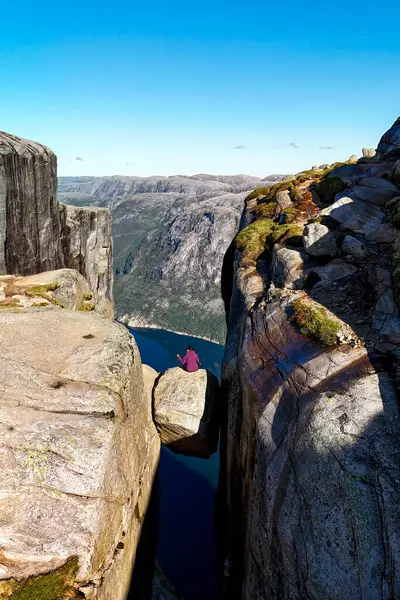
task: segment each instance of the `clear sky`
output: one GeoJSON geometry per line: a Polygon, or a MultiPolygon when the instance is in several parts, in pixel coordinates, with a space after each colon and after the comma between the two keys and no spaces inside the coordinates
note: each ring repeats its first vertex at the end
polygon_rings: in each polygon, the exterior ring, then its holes
{"type": "Polygon", "coordinates": [[[400,114],[400,37],[397,33],[400,16],[400,2],[387,0],[383,6],[369,0],[303,1],[228,1],[139,0],[99,1],[88,0],[18,0],[1,3],[0,68],[0,129],[38,141],[51,147],[58,154],[60,175],[129,175],[214,173],[222,174],[245,173],[263,176],[271,173],[292,172],[359,154],[363,146],[376,146],[381,135],[400,114]]]}

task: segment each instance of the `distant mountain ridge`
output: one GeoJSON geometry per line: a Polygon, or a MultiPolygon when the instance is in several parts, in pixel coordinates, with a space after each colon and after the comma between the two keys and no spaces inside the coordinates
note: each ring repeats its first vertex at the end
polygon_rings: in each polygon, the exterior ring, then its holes
{"type": "Polygon", "coordinates": [[[224,254],[236,233],[247,194],[260,185],[264,186],[285,179],[285,175],[273,175],[263,178],[239,174],[232,176],[198,174],[191,176],[147,177],[125,176],[95,177],[59,177],[59,201],[80,206],[87,205],[110,208],[113,220],[115,287],[114,292],[117,316],[132,325],[154,325],[223,342],[225,334],[225,321],[220,292],[220,276],[224,254]]]}

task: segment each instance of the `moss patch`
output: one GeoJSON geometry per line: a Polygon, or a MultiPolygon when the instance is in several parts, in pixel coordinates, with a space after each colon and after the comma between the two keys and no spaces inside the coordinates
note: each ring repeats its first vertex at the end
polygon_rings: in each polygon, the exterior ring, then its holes
{"type": "Polygon", "coordinates": [[[346,190],[349,187],[338,177],[332,176],[334,177],[325,177],[317,184],[316,189],[319,196],[323,202],[329,205],[333,203],[336,195],[337,194],[346,190]]]}
{"type": "Polygon", "coordinates": [[[242,251],[242,260],[250,263],[251,264],[255,264],[256,260],[264,250],[266,240],[275,224],[273,220],[262,218],[244,228],[235,238],[236,248],[242,251]]]}
{"type": "Polygon", "coordinates": [[[64,308],[64,305],[57,299],[52,296],[51,292],[56,291],[60,286],[56,283],[51,283],[53,284],[41,285],[33,286],[26,290],[25,291],[25,295],[32,298],[36,298],[37,297],[42,298],[61,308],[64,308]]]}
{"type": "Polygon", "coordinates": [[[0,598],[15,600],[62,600],[78,598],[77,594],[73,587],[76,573],[78,569],[78,559],[75,557],[61,567],[54,571],[34,577],[29,578],[24,581],[9,580],[0,583],[0,598]]]}
{"type": "Polygon", "coordinates": [[[315,305],[309,301],[302,299],[293,302],[293,319],[297,324],[302,334],[310,337],[318,341],[327,346],[333,346],[337,344],[337,335],[340,329],[340,324],[335,320],[329,317],[327,312],[323,307],[315,305]]]}
{"type": "Polygon", "coordinates": [[[57,290],[59,287],[59,285],[55,283],[51,284],[43,285],[39,285],[33,286],[26,290],[25,293],[27,296],[32,297],[38,296],[39,297],[43,297],[49,292],[57,290]]]}
{"type": "Polygon", "coordinates": [[[273,200],[265,203],[261,204],[256,207],[255,212],[257,219],[261,218],[272,219],[274,218],[276,214],[277,206],[276,202],[273,200]]]}
{"type": "Polygon", "coordinates": [[[80,311],[88,312],[92,312],[93,311],[95,307],[94,303],[88,302],[83,302],[79,308],[80,311]]]}

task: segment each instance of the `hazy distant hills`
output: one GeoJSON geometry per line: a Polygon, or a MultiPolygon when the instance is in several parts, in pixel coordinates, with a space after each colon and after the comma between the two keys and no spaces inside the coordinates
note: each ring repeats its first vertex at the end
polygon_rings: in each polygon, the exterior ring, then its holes
{"type": "Polygon", "coordinates": [[[246,195],[256,187],[281,180],[284,176],[273,175],[263,179],[248,175],[219,176],[201,174],[193,176],[147,177],[59,177],[59,200],[70,204],[109,207],[113,217],[115,288],[116,311],[119,318],[132,324],[155,325],[223,341],[225,328],[222,302],[220,298],[220,275],[223,257],[236,232],[246,195]]]}

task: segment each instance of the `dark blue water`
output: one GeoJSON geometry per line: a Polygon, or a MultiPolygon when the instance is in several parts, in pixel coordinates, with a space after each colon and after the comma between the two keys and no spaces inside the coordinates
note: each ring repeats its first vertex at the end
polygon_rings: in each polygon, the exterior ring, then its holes
{"type": "MultiPolygon", "coordinates": [[[[214,507],[219,465],[219,454],[214,455],[209,460],[205,460],[175,455],[163,446],[161,455],[160,470],[159,533],[157,557],[163,570],[179,592],[188,600],[217,600],[216,564],[214,531],[214,507]]],[[[219,377],[224,350],[223,346],[204,340],[162,330],[138,328],[131,330],[139,347],[143,363],[149,365],[159,372],[177,365],[176,353],[183,356],[188,345],[192,345],[199,355],[202,367],[209,369],[219,377]]]]}

